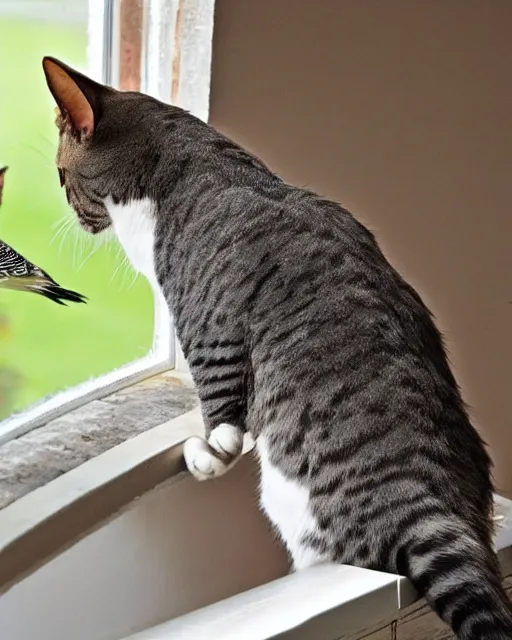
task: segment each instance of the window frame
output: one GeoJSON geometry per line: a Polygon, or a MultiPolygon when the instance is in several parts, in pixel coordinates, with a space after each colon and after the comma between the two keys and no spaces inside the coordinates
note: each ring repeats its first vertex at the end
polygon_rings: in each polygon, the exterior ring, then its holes
{"type": "MultiPolygon", "coordinates": [[[[141,90],[163,101],[172,103],[184,108],[205,121],[208,117],[213,29],[214,0],[131,0],[140,2],[144,16],[141,61],[141,90]],[[174,32],[174,38],[168,36],[174,32]]],[[[58,392],[0,422],[0,445],[22,435],[87,403],[171,369],[189,378],[189,370],[177,339],[173,321],[161,292],[154,290],[154,326],[152,347],[148,355],[95,378],[58,392]]],[[[119,57],[115,55],[116,31],[121,3],[128,0],[88,0],[88,74],[99,81],[111,83],[118,73],[119,57]]]]}

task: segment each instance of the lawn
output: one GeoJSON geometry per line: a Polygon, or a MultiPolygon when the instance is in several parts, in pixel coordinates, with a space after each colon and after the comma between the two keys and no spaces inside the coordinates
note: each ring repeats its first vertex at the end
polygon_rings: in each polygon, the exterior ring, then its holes
{"type": "Polygon", "coordinates": [[[136,276],[127,265],[122,265],[124,255],[113,239],[98,247],[94,239],[81,232],[75,222],[66,234],[59,233],[59,222],[72,216],[59,183],[53,160],[55,154],[57,134],[54,124],[53,102],[47,89],[41,67],[42,55],[53,55],[73,65],[83,66],[86,58],[86,34],[83,28],[1,19],[0,24],[0,83],[1,89],[0,116],[0,166],[8,165],[2,206],[0,212],[0,237],[47,271],[63,286],[77,290],[90,298],[87,305],[61,307],[37,295],[0,290],[0,317],[7,319],[8,333],[1,341],[0,366],[6,366],[19,377],[14,396],[14,408],[18,410],[54,392],[110,370],[146,354],[152,342],[153,305],[151,292],[145,280],[136,276]]]}

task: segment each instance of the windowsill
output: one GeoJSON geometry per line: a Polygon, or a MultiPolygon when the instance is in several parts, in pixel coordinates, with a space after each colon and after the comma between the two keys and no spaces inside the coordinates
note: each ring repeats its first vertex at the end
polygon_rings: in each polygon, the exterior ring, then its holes
{"type": "Polygon", "coordinates": [[[101,399],[91,401],[17,438],[0,445],[0,510],[15,501],[125,441],[190,410],[197,404],[197,397],[190,381],[185,376],[169,371],[113,393],[101,399]]]}

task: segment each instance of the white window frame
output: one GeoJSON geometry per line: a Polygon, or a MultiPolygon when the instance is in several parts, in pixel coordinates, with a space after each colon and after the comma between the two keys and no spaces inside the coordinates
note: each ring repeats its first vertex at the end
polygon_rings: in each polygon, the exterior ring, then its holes
{"type": "MultiPolygon", "coordinates": [[[[214,0],[143,0],[145,10],[142,91],[166,102],[170,101],[175,42],[179,39],[179,54],[180,73],[174,102],[205,121],[208,117],[213,27],[214,0]]],[[[0,444],[20,436],[78,407],[157,374],[172,369],[188,377],[189,373],[175,333],[173,322],[161,293],[154,290],[155,317],[152,349],[148,355],[115,370],[60,392],[0,422],[0,444]]],[[[114,74],[117,61],[113,55],[115,42],[115,19],[120,0],[89,0],[88,43],[88,75],[101,81],[109,82],[114,74]]]]}

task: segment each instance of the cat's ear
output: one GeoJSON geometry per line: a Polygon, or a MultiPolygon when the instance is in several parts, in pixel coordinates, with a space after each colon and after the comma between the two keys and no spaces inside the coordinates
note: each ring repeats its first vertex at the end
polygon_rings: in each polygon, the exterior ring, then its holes
{"type": "Polygon", "coordinates": [[[5,173],[8,167],[6,166],[2,168],[0,168],[0,205],[2,201],[2,195],[4,184],[4,179],[5,173]]]}
{"type": "Polygon", "coordinates": [[[43,68],[48,86],[64,119],[69,121],[74,131],[82,141],[92,138],[101,110],[102,99],[111,89],[94,81],[52,57],[44,57],[43,62],[43,68]]]}

